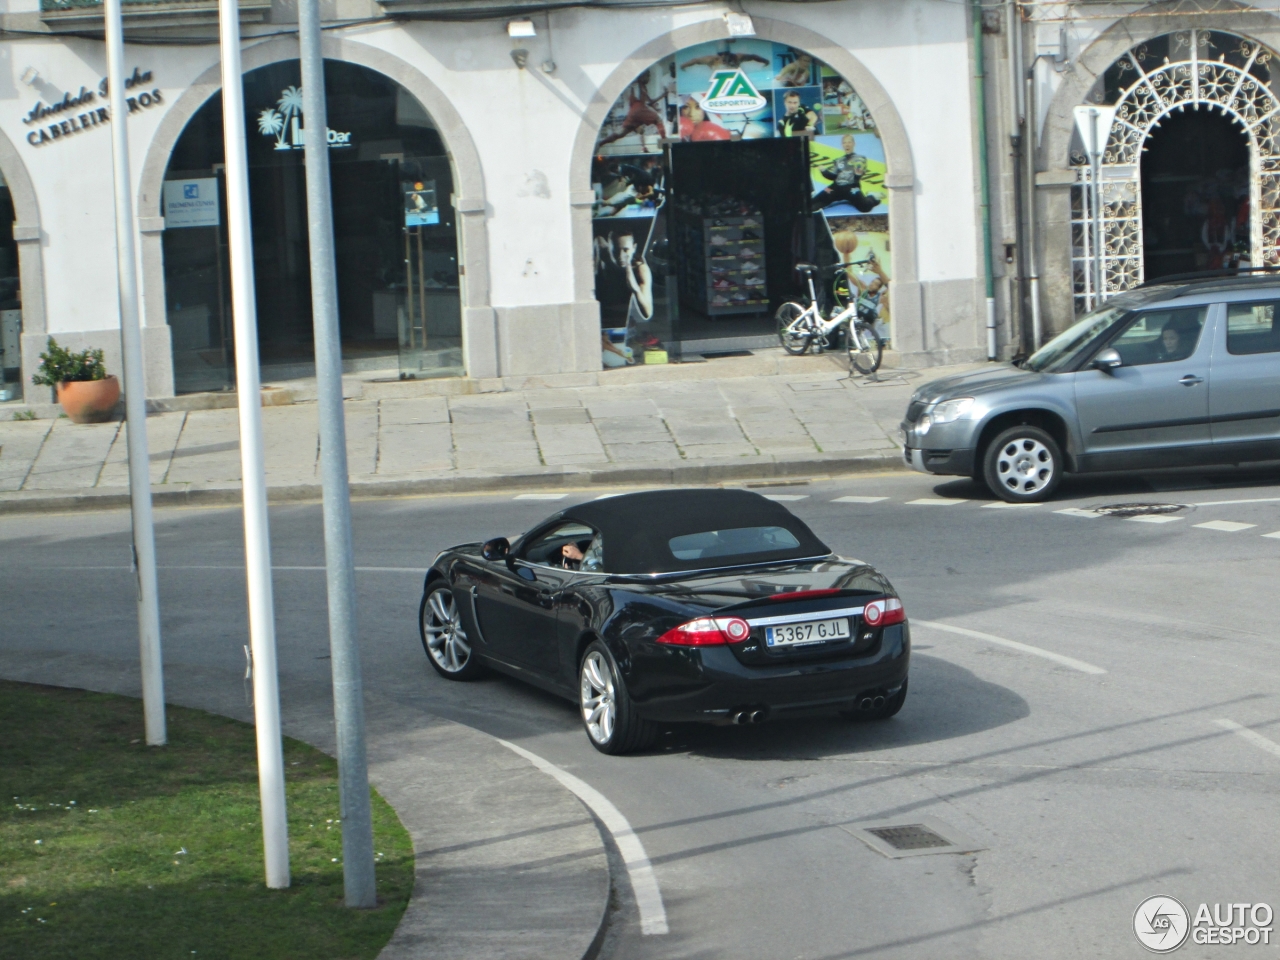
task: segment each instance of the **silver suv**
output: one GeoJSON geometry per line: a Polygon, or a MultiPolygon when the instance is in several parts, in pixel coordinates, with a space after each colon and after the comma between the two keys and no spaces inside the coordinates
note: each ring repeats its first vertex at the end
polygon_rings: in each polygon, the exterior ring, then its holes
{"type": "Polygon", "coordinates": [[[914,393],[901,426],[905,460],[914,470],[934,474],[973,476],[1007,502],[1036,502],[1050,497],[1065,471],[1082,473],[1280,460],[1280,280],[1273,276],[1152,285],[1115,297],[1059,335],[1018,366],[1007,364],[930,382],[914,393]]]}

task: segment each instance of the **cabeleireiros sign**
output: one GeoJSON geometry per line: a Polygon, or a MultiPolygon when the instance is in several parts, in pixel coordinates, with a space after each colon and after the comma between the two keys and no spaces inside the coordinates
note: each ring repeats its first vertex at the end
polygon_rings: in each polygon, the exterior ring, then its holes
{"type": "MultiPolygon", "coordinates": [[[[39,100],[23,120],[26,125],[40,124],[26,136],[27,143],[37,147],[59,140],[109,122],[111,118],[109,107],[95,105],[107,99],[109,93],[108,80],[103,77],[95,92],[82,86],[76,94],[65,93],[61,99],[49,104],[39,100]]],[[[126,97],[129,115],[163,103],[158,87],[126,97]]],[[[135,67],[131,76],[124,81],[125,88],[129,91],[152,82],[152,72],[135,67]]]]}

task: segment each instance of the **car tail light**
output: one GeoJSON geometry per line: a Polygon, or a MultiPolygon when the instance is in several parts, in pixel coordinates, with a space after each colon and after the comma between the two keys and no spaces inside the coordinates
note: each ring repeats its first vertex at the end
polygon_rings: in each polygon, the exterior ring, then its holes
{"type": "Polygon", "coordinates": [[[740,642],[749,638],[751,628],[745,619],[733,617],[727,618],[699,618],[674,627],[658,638],[659,643],[683,646],[706,646],[740,642]]]}
{"type": "Polygon", "coordinates": [[[866,625],[875,628],[901,623],[906,619],[903,605],[899,599],[890,597],[882,600],[873,601],[865,605],[862,616],[866,625]]]}
{"type": "Polygon", "coordinates": [[[834,596],[842,592],[840,588],[825,588],[823,589],[804,590],[775,594],[767,598],[771,601],[787,601],[834,596]]]}

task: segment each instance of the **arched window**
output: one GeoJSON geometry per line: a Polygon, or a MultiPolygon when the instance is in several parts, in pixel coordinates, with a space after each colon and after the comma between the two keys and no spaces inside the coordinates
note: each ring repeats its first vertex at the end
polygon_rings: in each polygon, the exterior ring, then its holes
{"type": "Polygon", "coordinates": [[[597,140],[592,172],[596,293],[602,316],[602,358],[606,367],[667,360],[676,356],[776,345],[773,313],[782,302],[807,295],[793,271],[796,261],[814,261],[827,267],[820,296],[861,300],[861,308],[878,316],[887,337],[889,315],[888,280],[891,273],[885,156],[874,119],[850,83],[812,54],[758,38],[711,42],[684,49],[641,72],[608,112],[597,140]]]}
{"type": "MultiPolygon", "coordinates": [[[[359,65],[326,59],[325,71],[340,323],[344,370],[383,370],[406,379],[462,373],[457,245],[449,160],[435,124],[415,98],[391,79],[359,65]]],[[[303,148],[308,129],[303,115],[298,61],[284,61],[249,72],[243,77],[249,141],[249,179],[259,337],[263,380],[313,376],[314,364],[303,148]]],[[[175,386],[178,393],[232,388],[234,371],[226,228],[221,94],[213,96],[190,121],[171,154],[164,185],[166,309],[173,340],[175,386]]]]}

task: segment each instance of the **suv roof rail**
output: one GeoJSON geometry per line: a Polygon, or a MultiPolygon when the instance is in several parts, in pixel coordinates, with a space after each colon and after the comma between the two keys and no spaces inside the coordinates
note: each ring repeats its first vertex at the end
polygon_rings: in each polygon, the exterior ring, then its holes
{"type": "Polygon", "coordinates": [[[1232,278],[1257,274],[1280,274],[1280,266],[1261,266],[1257,267],[1231,268],[1193,272],[1169,275],[1141,283],[1136,289],[1179,283],[1208,280],[1232,278]]]}

